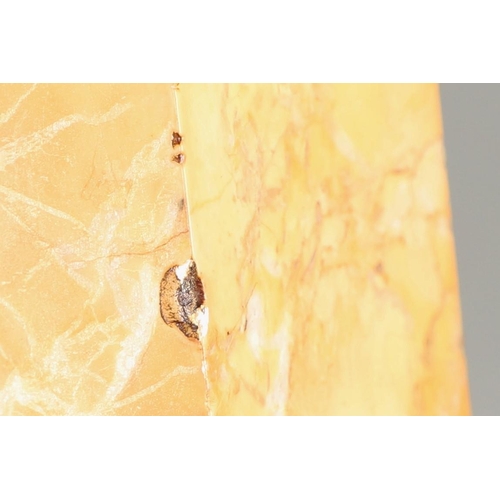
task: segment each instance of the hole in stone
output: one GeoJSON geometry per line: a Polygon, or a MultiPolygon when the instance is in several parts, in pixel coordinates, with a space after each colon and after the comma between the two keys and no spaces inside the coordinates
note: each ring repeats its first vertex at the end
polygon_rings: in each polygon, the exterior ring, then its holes
{"type": "Polygon", "coordinates": [[[205,299],[203,285],[197,271],[196,263],[192,260],[188,260],[184,264],[174,266],[167,270],[160,284],[160,313],[166,324],[178,328],[187,338],[198,340],[206,334],[208,327],[208,310],[204,305],[205,299]]]}

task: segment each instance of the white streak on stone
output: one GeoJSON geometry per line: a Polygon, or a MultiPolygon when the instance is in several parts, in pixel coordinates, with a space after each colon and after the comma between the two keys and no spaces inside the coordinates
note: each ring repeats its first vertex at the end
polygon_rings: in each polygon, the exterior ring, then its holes
{"type": "Polygon", "coordinates": [[[184,263],[184,264],[180,265],[175,268],[175,273],[178,279],[182,282],[186,277],[190,267],[193,261],[189,260],[184,263]]]}
{"type": "Polygon", "coordinates": [[[27,136],[20,137],[14,141],[7,144],[0,149],[0,171],[4,171],[5,167],[13,163],[19,159],[33,152],[39,151],[44,145],[48,143],[61,132],[73,125],[79,123],[83,123],[94,126],[114,119],[130,108],[131,104],[115,104],[112,108],[105,113],[95,116],[88,116],[81,114],[73,114],[62,118],[41,130],[35,132],[27,136]]]}
{"type": "Polygon", "coordinates": [[[200,341],[208,334],[209,312],[208,307],[202,305],[193,314],[190,319],[192,323],[198,326],[198,334],[200,341]]]}
{"type": "Polygon", "coordinates": [[[254,292],[249,300],[247,308],[247,325],[246,329],[248,341],[256,359],[261,360],[262,343],[263,345],[262,338],[264,326],[263,319],[264,321],[264,314],[262,302],[259,292],[254,292]]]}
{"type": "Polygon", "coordinates": [[[193,375],[198,372],[198,368],[193,366],[194,367],[182,366],[177,366],[174,370],[166,375],[163,379],[156,383],[144,389],[133,395],[113,403],[112,408],[116,409],[132,404],[141,399],[151,394],[161,388],[173,378],[183,375],[193,375]]]}
{"type": "Polygon", "coordinates": [[[289,331],[291,322],[291,318],[287,313],[280,326],[270,342],[270,347],[279,351],[278,371],[271,385],[271,388],[266,398],[266,406],[274,411],[275,415],[284,415],[286,408],[286,404],[288,400],[289,388],[290,354],[290,338],[289,331]]]}
{"type": "Polygon", "coordinates": [[[108,266],[107,277],[109,283],[113,288],[116,307],[122,317],[124,326],[128,328],[130,333],[121,343],[121,350],[117,356],[114,378],[106,394],[107,401],[113,401],[123,389],[135,370],[138,363],[149,342],[151,336],[153,332],[157,313],[157,285],[154,279],[153,268],[145,265],[140,274],[140,282],[136,284],[130,290],[130,283],[121,278],[108,266]]]}
{"type": "Polygon", "coordinates": [[[21,95],[14,105],[5,112],[0,114],[0,124],[7,123],[17,111],[19,107],[22,103],[33,91],[36,87],[36,84],[33,84],[25,93],[21,95]]]}
{"type": "MultiPolygon", "coordinates": [[[[4,196],[4,204],[8,204],[22,210],[34,219],[37,219],[40,215],[40,213],[48,214],[71,223],[75,228],[86,232],[86,228],[83,223],[67,213],[59,210],[4,186],[0,186],[0,194],[4,196]]],[[[5,205],[1,207],[7,210],[7,209],[5,205]]],[[[27,217],[26,220],[30,220],[27,217]]]]}
{"type": "Polygon", "coordinates": [[[282,272],[277,257],[275,253],[273,254],[269,249],[265,248],[261,254],[261,262],[265,268],[272,276],[277,277],[281,276],[282,272]]]}

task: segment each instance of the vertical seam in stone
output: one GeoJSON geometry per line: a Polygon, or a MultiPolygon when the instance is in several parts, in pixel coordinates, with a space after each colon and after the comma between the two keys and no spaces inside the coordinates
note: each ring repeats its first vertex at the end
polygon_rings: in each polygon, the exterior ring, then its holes
{"type": "MultiPolygon", "coordinates": [[[[203,335],[200,335],[199,339],[202,351],[202,364],[201,368],[205,382],[206,389],[205,394],[205,405],[208,415],[213,415],[209,402],[209,397],[210,385],[207,370],[207,359],[205,349],[206,336],[208,332],[208,323],[209,319],[207,319],[207,323],[203,327],[205,330],[203,335]]],[[[186,167],[180,167],[183,169],[182,173],[184,185],[184,194],[190,242],[191,250],[191,258],[194,262],[194,246],[193,242],[190,215],[189,193],[187,183],[186,175],[184,169],[186,167]]],[[[178,132],[182,137],[182,131],[180,114],[178,98],[179,84],[171,86],[174,94],[175,108],[178,132]]],[[[205,304],[206,317],[209,318],[209,313],[208,308],[205,304]]],[[[182,144],[180,144],[181,152],[185,156],[182,144]]],[[[206,301],[206,294],[205,296],[205,303],[206,301]]]]}

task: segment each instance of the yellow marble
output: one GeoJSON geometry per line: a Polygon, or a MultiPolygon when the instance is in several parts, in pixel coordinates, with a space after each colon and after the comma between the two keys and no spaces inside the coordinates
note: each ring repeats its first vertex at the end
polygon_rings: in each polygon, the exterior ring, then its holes
{"type": "Polygon", "coordinates": [[[59,414],[206,414],[204,381],[201,369],[201,348],[164,323],[159,315],[159,284],[164,272],[171,266],[183,262],[192,255],[185,207],[183,173],[179,165],[171,160],[173,152],[171,137],[178,124],[173,92],[171,85],[0,85],[0,229],[3,235],[0,252],[0,414],[46,415],[59,414]]]}
{"type": "MultiPolygon", "coordinates": [[[[470,411],[462,340],[457,278],[442,138],[438,89],[433,85],[0,85],[0,314],[0,415],[16,415],[329,414],[466,414],[470,411]],[[191,340],[162,320],[159,300],[162,278],[173,265],[178,271],[192,257],[203,283],[209,318],[208,330],[195,328],[200,315],[189,307],[191,340]]],[[[171,272],[163,293],[174,293],[178,284],[171,272]]],[[[169,319],[175,303],[164,297],[164,312],[169,319]]]]}
{"type": "Polygon", "coordinates": [[[193,253],[204,286],[210,317],[208,334],[202,339],[206,366],[209,411],[214,414],[467,414],[470,410],[461,328],[458,289],[443,146],[438,89],[436,85],[181,85],[177,91],[183,138],[193,253]]]}

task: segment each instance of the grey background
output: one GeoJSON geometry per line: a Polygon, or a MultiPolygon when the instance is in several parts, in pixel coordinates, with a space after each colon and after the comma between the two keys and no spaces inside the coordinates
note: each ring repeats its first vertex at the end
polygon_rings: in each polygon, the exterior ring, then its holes
{"type": "Polygon", "coordinates": [[[500,84],[441,84],[440,88],[448,174],[451,196],[453,222],[459,274],[463,324],[473,415],[500,415],[500,363],[498,359],[500,352],[500,338],[498,334],[500,323],[500,182],[500,84]]]}

